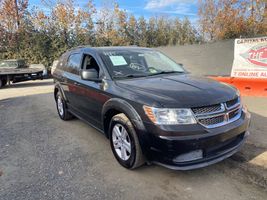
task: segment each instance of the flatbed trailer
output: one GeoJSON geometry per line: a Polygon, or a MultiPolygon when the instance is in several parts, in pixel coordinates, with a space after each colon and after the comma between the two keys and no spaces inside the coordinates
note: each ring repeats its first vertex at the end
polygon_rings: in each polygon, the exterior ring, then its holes
{"type": "MultiPolygon", "coordinates": [[[[19,66],[21,65],[17,64],[18,66],[17,67],[6,65],[1,67],[1,62],[0,65],[0,88],[1,88],[8,84],[9,86],[11,82],[14,83],[31,80],[43,79],[43,70],[45,69],[39,68],[30,68],[25,65],[19,66]]],[[[16,63],[18,61],[14,60],[8,60],[3,62],[5,62],[5,63],[9,62],[13,62],[12,64],[16,63]]]]}

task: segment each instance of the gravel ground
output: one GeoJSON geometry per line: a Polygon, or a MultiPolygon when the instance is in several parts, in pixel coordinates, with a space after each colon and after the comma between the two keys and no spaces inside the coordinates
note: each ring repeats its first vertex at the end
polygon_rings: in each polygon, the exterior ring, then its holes
{"type": "MultiPolygon", "coordinates": [[[[265,100],[257,98],[252,99],[256,104],[252,104],[253,115],[257,117],[252,126],[252,135],[256,136],[243,148],[242,152],[232,158],[207,168],[184,172],[170,170],[154,165],[142,167],[134,171],[127,170],[121,167],[113,157],[108,140],[100,133],[83,122],[77,119],[66,122],[60,120],[57,114],[53,97],[53,84],[51,80],[45,80],[18,84],[1,90],[0,91],[0,200],[70,199],[175,199],[189,199],[226,200],[230,199],[239,200],[243,199],[256,200],[265,200],[267,195],[266,186],[259,177],[253,175],[249,169],[247,161],[266,150],[266,140],[264,130],[266,130],[267,114],[262,108],[267,106],[265,100]],[[248,156],[246,149],[252,150],[254,154],[248,156]],[[257,147],[250,147],[256,143],[257,147]]],[[[251,102],[251,99],[245,99],[245,101],[251,102]]]]}

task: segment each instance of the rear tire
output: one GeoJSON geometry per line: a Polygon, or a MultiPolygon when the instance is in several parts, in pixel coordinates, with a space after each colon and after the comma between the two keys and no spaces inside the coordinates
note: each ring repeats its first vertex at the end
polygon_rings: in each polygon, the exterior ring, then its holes
{"type": "Polygon", "coordinates": [[[60,118],[65,121],[69,120],[73,118],[73,116],[67,109],[66,103],[61,93],[59,92],[57,92],[56,97],[56,101],[57,111],[60,118]]]}
{"type": "Polygon", "coordinates": [[[133,169],[137,168],[141,166],[145,163],[145,159],[143,154],[141,148],[138,137],[132,124],[125,114],[121,113],[121,114],[116,115],[111,119],[109,131],[110,141],[111,148],[114,155],[118,162],[124,167],[128,169],[133,169]]]}

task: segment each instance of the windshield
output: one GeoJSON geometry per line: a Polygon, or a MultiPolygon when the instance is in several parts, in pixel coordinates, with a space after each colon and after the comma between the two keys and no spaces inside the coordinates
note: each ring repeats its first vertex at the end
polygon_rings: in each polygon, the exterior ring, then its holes
{"type": "Polygon", "coordinates": [[[0,61],[0,67],[8,68],[13,67],[15,67],[16,69],[17,65],[17,62],[15,61],[0,61]]]}
{"type": "Polygon", "coordinates": [[[184,73],[185,71],[182,66],[176,63],[172,60],[163,54],[157,51],[153,50],[138,50],[110,50],[101,52],[100,55],[106,64],[110,73],[113,78],[129,78],[147,76],[151,76],[160,74],[175,73],[184,73]]]}

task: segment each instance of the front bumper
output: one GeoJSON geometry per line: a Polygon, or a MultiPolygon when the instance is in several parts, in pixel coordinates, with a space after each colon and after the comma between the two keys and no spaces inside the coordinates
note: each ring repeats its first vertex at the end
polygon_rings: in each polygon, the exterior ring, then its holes
{"type": "Polygon", "coordinates": [[[204,167],[221,161],[233,155],[241,148],[249,134],[248,129],[250,121],[250,113],[242,113],[241,118],[234,122],[217,128],[210,129],[206,129],[200,125],[190,128],[190,126],[186,127],[181,127],[181,130],[177,127],[168,128],[164,127],[159,127],[149,124],[144,124],[147,128],[149,136],[147,140],[148,142],[145,148],[147,158],[152,162],[168,168],[179,170],[189,170],[204,167]],[[198,156],[194,157],[197,151],[198,156]]]}

